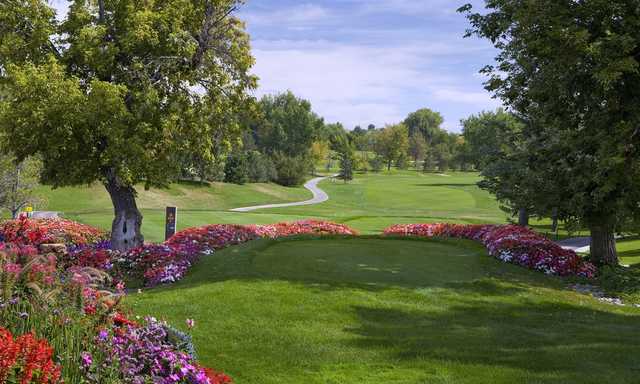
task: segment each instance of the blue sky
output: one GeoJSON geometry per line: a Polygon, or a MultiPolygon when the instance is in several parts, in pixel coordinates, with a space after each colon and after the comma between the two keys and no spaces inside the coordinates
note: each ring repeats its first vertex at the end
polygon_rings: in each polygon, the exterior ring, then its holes
{"type": "MultiPolygon", "coordinates": [[[[256,96],[288,90],[311,101],[314,110],[328,122],[341,122],[350,130],[356,125],[365,126],[372,123],[378,126],[402,121],[407,114],[420,108],[427,107],[442,113],[445,119],[444,128],[453,131],[460,131],[459,120],[480,111],[494,109],[500,105],[482,88],[483,79],[478,73],[479,69],[492,62],[495,52],[488,43],[475,38],[464,39],[463,34],[468,25],[463,16],[455,12],[458,7],[469,0],[256,0],[248,0],[239,13],[239,17],[246,21],[256,60],[254,71],[260,78],[260,86],[256,96]]],[[[475,6],[481,6],[483,0],[471,0],[475,6]]],[[[51,0],[63,4],[65,0],[51,0]]]]}

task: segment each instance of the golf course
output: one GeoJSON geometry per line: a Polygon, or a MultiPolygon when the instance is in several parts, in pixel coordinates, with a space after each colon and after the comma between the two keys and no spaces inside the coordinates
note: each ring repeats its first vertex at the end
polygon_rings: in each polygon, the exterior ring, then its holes
{"type": "MultiPolygon", "coordinates": [[[[181,325],[187,317],[196,321],[192,333],[199,359],[232,375],[237,383],[504,383],[599,383],[610,380],[620,383],[633,383],[638,373],[631,368],[640,349],[637,328],[639,308],[612,306],[567,289],[567,281],[503,263],[488,256],[484,247],[466,240],[435,240],[380,237],[381,230],[392,224],[430,222],[477,223],[505,223],[507,219],[492,196],[477,187],[478,174],[454,172],[446,174],[396,171],[389,173],[358,174],[350,184],[328,179],[319,184],[331,199],[318,205],[272,209],[243,213],[228,212],[232,208],[248,204],[279,203],[309,199],[311,193],[301,188],[283,188],[271,184],[238,186],[175,184],[170,189],[139,193],[147,240],[162,241],[164,205],[179,206],[179,228],[216,223],[255,224],[314,218],[341,222],[361,232],[362,237],[323,237],[255,240],[243,245],[232,246],[203,258],[181,282],[128,295],[126,302],[138,317],[150,315],[181,325]]],[[[112,215],[104,193],[97,188],[68,188],[48,192],[49,206],[74,219],[108,229],[112,215]]],[[[620,242],[622,262],[634,262],[638,259],[634,241],[620,242]]]]}
{"type": "Polygon", "coordinates": [[[640,0],[370,0],[0,0],[0,384],[640,384],[640,0]]]}
{"type": "MultiPolygon", "coordinates": [[[[301,201],[311,198],[311,193],[301,187],[283,187],[273,184],[249,184],[240,186],[231,184],[215,183],[200,185],[196,183],[173,184],[167,189],[154,189],[149,191],[139,188],[139,205],[144,217],[143,232],[146,240],[156,242],[164,239],[164,210],[166,206],[177,206],[179,210],[178,229],[213,223],[248,224],[259,224],[310,218],[324,219],[347,224],[365,234],[378,234],[386,227],[393,224],[422,222],[491,223],[504,223],[506,218],[493,197],[475,185],[481,179],[477,173],[454,172],[446,174],[394,170],[388,173],[358,174],[354,181],[346,184],[336,179],[326,179],[318,185],[331,197],[328,201],[317,205],[268,209],[250,212],[230,212],[231,209],[244,206],[301,201]]],[[[46,209],[60,212],[65,217],[109,230],[114,216],[108,194],[100,184],[88,188],[68,187],[53,190],[42,186],[41,193],[46,196],[48,204],[46,209]]]]}

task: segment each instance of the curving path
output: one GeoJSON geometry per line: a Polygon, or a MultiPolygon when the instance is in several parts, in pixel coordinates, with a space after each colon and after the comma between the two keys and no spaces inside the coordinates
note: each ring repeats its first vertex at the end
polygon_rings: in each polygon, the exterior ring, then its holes
{"type": "Polygon", "coordinates": [[[575,238],[571,238],[555,242],[563,248],[575,251],[580,253],[583,252],[588,252],[590,248],[590,237],[579,237],[575,238]]]}
{"type": "Polygon", "coordinates": [[[271,204],[237,208],[231,209],[231,211],[238,212],[247,212],[261,209],[286,207],[310,205],[318,204],[329,200],[328,194],[318,187],[318,183],[328,178],[337,176],[337,174],[331,176],[319,177],[312,179],[304,184],[304,188],[312,192],[313,198],[305,201],[299,202],[276,204],[271,204]]]}

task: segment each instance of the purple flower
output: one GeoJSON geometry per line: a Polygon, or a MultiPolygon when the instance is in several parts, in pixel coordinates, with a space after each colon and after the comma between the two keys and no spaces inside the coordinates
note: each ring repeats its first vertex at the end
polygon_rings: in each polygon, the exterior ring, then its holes
{"type": "Polygon", "coordinates": [[[91,354],[87,352],[82,352],[81,355],[81,361],[83,368],[87,369],[91,366],[93,362],[91,354]]]}

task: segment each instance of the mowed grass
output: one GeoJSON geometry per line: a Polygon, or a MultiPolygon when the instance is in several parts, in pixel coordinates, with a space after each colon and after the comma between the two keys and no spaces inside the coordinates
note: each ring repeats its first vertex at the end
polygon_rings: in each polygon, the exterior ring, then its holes
{"type": "MultiPolygon", "coordinates": [[[[260,204],[277,203],[304,200],[311,198],[311,193],[302,187],[289,188],[271,184],[252,184],[242,185],[215,183],[204,185],[196,183],[173,184],[167,189],[152,189],[146,192],[142,186],[138,187],[138,205],[144,217],[143,230],[146,240],[156,242],[163,241],[165,206],[175,206],[179,207],[178,218],[178,229],[213,223],[258,224],[300,219],[299,217],[284,214],[258,215],[249,214],[244,216],[227,211],[231,208],[260,204]]],[[[113,209],[109,196],[102,185],[96,184],[90,186],[53,189],[43,186],[38,191],[47,201],[46,209],[60,212],[67,218],[109,230],[113,216],[113,209]]]]}
{"type": "MultiPolygon", "coordinates": [[[[507,219],[491,196],[477,187],[478,175],[474,173],[451,173],[447,175],[409,171],[394,171],[379,173],[357,174],[355,180],[347,184],[338,181],[326,180],[319,185],[330,195],[330,201],[318,205],[261,210],[247,213],[228,212],[233,208],[262,204],[301,201],[311,198],[311,193],[301,187],[288,188],[270,184],[249,184],[241,186],[230,184],[214,183],[210,186],[202,186],[195,184],[175,184],[166,190],[154,189],[150,191],[139,188],[138,204],[144,216],[143,231],[148,241],[161,241],[164,233],[164,207],[170,205],[179,206],[178,229],[214,223],[250,224],[268,223],[313,218],[343,222],[367,234],[376,234],[391,224],[422,222],[503,223],[507,219]]],[[[109,198],[101,184],[87,187],[52,189],[43,187],[40,192],[49,201],[46,209],[61,212],[68,218],[106,229],[110,228],[113,212],[109,198]]]]}
{"type": "Polygon", "coordinates": [[[138,315],[153,315],[184,326],[186,317],[197,320],[193,335],[201,363],[229,372],[238,384],[299,384],[397,383],[408,384],[442,383],[638,383],[640,342],[638,309],[607,305],[565,289],[563,281],[499,262],[489,257],[478,244],[463,241],[363,238],[261,240],[226,249],[203,259],[183,281],[172,286],[130,295],[127,300],[138,315]]]}

